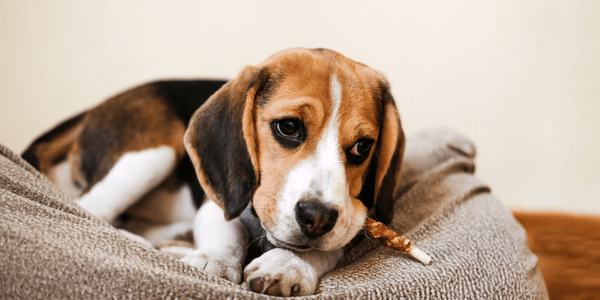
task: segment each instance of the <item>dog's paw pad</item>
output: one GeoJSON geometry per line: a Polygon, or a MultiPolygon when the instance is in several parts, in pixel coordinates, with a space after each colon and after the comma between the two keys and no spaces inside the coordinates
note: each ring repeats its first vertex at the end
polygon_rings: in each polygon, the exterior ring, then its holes
{"type": "Polygon", "coordinates": [[[240,263],[237,263],[237,259],[209,252],[203,251],[203,249],[198,249],[182,258],[181,261],[196,267],[206,272],[228,280],[235,283],[240,283],[241,281],[242,267],[240,263]]]}
{"type": "Polygon", "coordinates": [[[278,249],[274,249],[267,252],[260,257],[251,262],[247,267],[244,272],[245,281],[250,289],[254,292],[277,296],[299,296],[312,294],[316,288],[317,278],[316,271],[307,262],[296,256],[290,250],[278,249]]]}

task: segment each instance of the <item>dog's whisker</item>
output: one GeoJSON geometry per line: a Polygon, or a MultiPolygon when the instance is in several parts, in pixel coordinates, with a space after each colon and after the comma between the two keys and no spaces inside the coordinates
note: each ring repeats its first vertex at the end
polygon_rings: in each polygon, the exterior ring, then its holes
{"type": "Polygon", "coordinates": [[[266,239],[266,231],[264,232],[263,233],[260,238],[259,244],[259,248],[264,252],[265,251],[264,247],[263,240],[266,239]]]}
{"type": "Polygon", "coordinates": [[[262,250],[261,246],[263,235],[264,237],[264,232],[262,235],[256,238],[246,245],[246,252],[249,250],[253,243],[254,244],[257,240],[258,242],[258,247],[262,250]]]}
{"type": "Polygon", "coordinates": [[[248,247],[253,243],[257,241],[259,241],[259,245],[261,241],[263,236],[262,235],[258,237],[251,241],[248,245],[248,247]]]}

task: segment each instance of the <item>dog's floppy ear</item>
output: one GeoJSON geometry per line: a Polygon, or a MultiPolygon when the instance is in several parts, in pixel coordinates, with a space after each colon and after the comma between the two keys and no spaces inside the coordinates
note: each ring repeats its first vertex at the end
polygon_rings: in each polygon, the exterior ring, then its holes
{"type": "Polygon", "coordinates": [[[191,119],[184,138],[185,147],[194,165],[199,180],[206,194],[224,210],[226,219],[229,220],[239,216],[249,203],[259,182],[259,169],[257,156],[256,133],[254,118],[254,103],[256,94],[268,77],[266,69],[249,66],[242,70],[236,78],[226,84],[212,96],[196,111],[191,119]]]}
{"type": "Polygon", "coordinates": [[[375,213],[378,220],[387,224],[392,220],[393,215],[394,193],[400,173],[405,144],[405,138],[397,109],[386,80],[381,77],[379,86],[380,96],[380,104],[381,120],[379,138],[371,161],[366,179],[360,194],[358,197],[368,208],[375,207],[375,213]]]}

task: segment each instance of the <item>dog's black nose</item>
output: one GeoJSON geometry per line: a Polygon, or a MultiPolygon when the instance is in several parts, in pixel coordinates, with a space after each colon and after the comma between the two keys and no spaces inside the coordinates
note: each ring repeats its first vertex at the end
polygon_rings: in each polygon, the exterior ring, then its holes
{"type": "Polygon", "coordinates": [[[296,219],[303,233],[310,237],[318,237],[323,235],[332,230],[337,220],[338,215],[338,211],[327,206],[315,200],[310,200],[306,201],[299,201],[296,205],[296,219]]]}

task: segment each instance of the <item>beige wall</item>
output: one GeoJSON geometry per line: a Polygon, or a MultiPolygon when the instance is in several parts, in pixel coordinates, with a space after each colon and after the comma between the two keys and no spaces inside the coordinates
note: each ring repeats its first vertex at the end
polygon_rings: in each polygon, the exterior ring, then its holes
{"type": "Polygon", "coordinates": [[[453,128],[471,137],[478,146],[478,174],[491,185],[494,192],[510,207],[555,209],[600,213],[600,1],[523,1],[519,0],[473,1],[81,1],[30,1],[0,1],[0,142],[20,152],[35,136],[59,121],[121,90],[151,79],[193,77],[233,77],[243,65],[258,63],[276,51],[295,46],[332,48],[387,74],[400,109],[405,129],[409,134],[426,128],[443,126],[453,128]]]}

